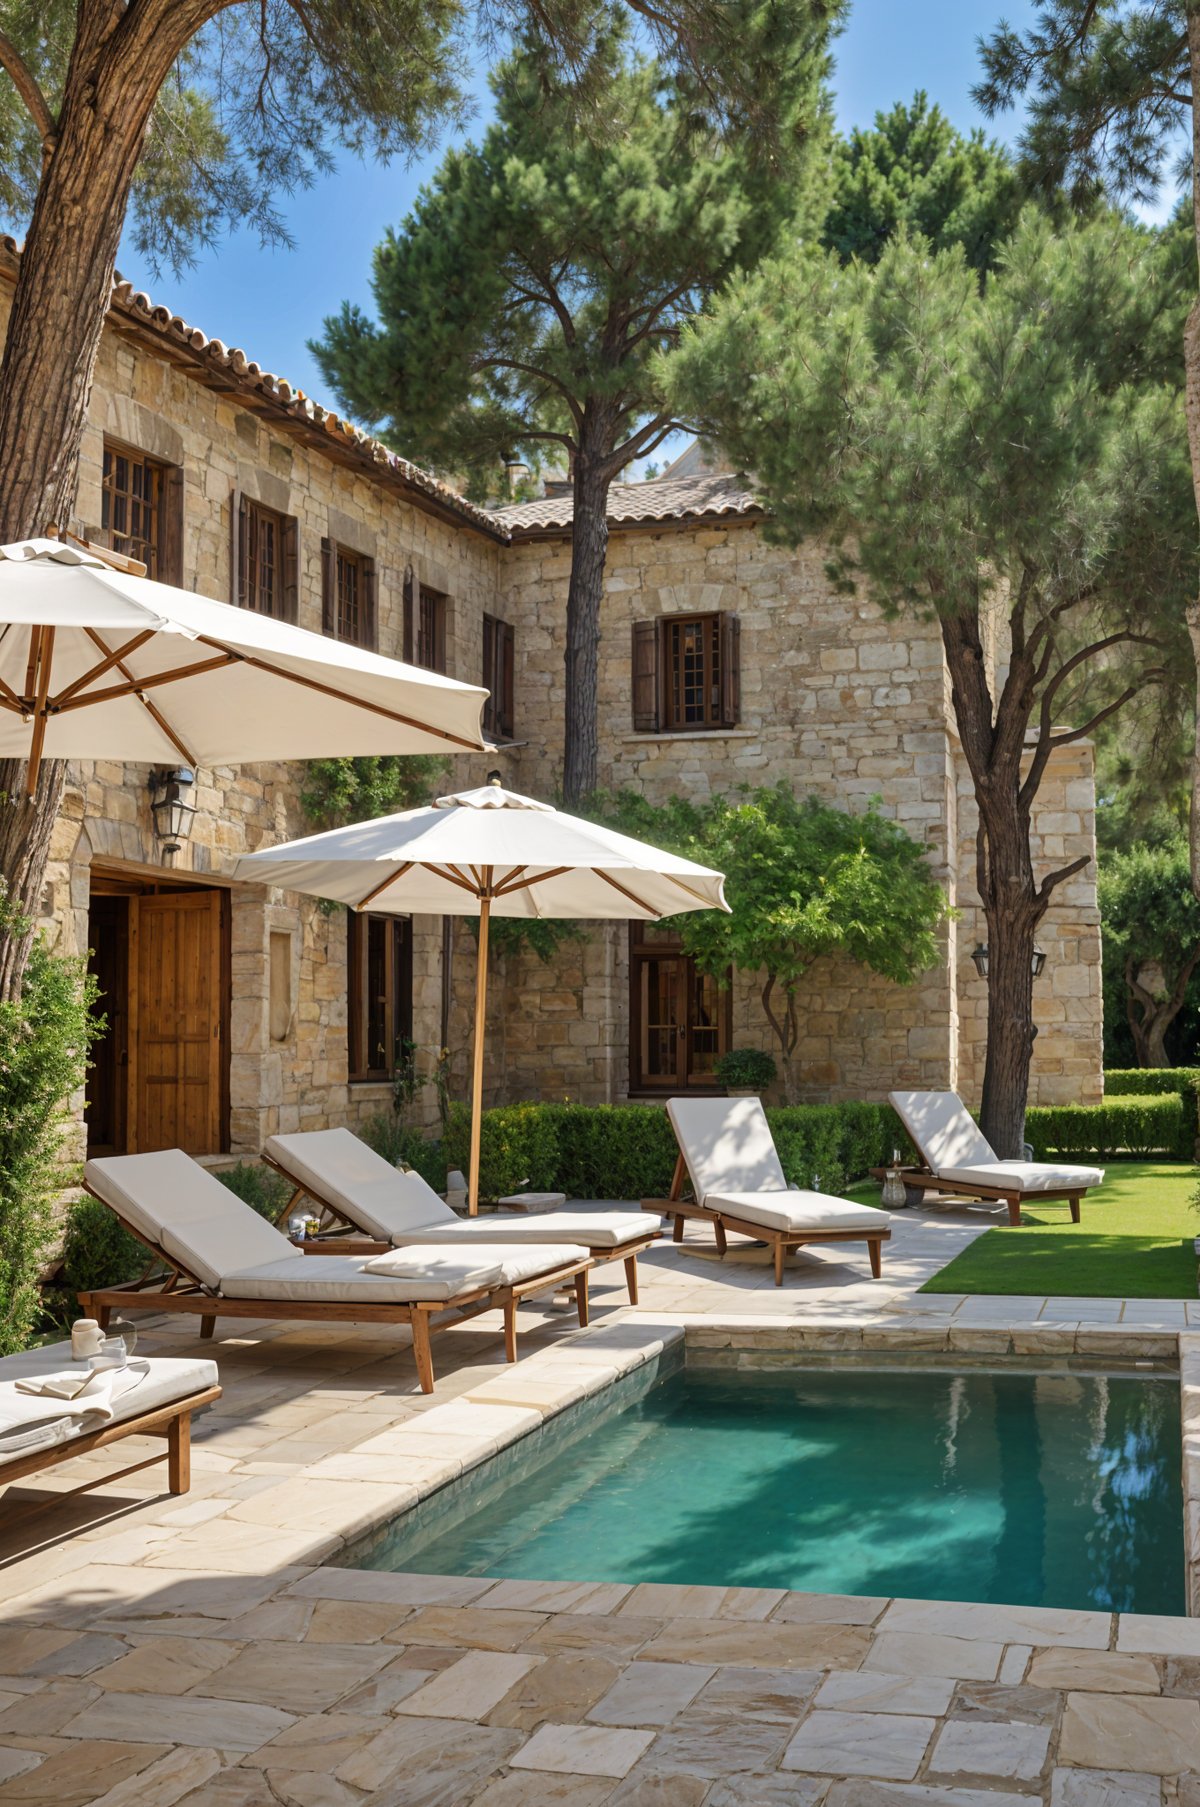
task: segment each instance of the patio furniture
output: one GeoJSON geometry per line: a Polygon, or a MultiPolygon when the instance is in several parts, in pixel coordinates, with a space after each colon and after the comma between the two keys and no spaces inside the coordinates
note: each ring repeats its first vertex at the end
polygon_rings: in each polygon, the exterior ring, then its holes
{"type": "Polygon", "coordinates": [[[891,1092],[888,1096],[925,1164],[923,1168],[902,1170],[906,1186],[923,1194],[930,1191],[1006,1203],[1011,1227],[1020,1227],[1022,1203],[1030,1197],[1039,1201],[1068,1200],[1072,1221],[1078,1223],[1083,1193],[1103,1182],[1104,1169],[1053,1163],[1000,1160],[954,1092],[891,1092]]]}
{"type": "Polygon", "coordinates": [[[62,1491],[56,1491],[15,1513],[7,1501],[0,1511],[5,1527],[58,1501],[112,1483],[165,1459],[168,1466],[168,1487],[171,1494],[183,1494],[190,1488],[190,1434],[192,1413],[214,1402],[221,1394],[215,1362],[205,1358],[140,1358],[127,1369],[113,1371],[111,1383],[96,1396],[72,1401],[19,1391],[17,1382],[35,1382],[76,1369],[82,1377],[85,1365],[72,1362],[70,1341],[27,1350],[0,1360],[0,1488],[133,1435],[166,1439],[166,1450],[62,1491]]]}
{"type": "Polygon", "coordinates": [[[152,1254],[151,1266],[137,1282],[80,1293],[80,1303],[105,1326],[113,1309],[141,1308],[199,1316],[201,1336],[211,1336],[218,1318],[409,1324],[422,1392],[434,1390],[430,1331],[495,1308],[503,1311],[506,1359],[516,1360],[516,1307],[522,1298],[574,1282],[580,1325],[588,1323],[587,1277],[592,1258],[583,1245],[488,1245],[478,1251],[438,1244],[374,1256],[322,1255],[309,1257],[181,1150],[94,1159],[86,1165],[84,1184],[152,1254]],[[171,1270],[165,1277],[149,1271],[159,1261],[171,1270]]]}
{"type": "Polygon", "coordinates": [[[490,918],[653,921],[702,908],[726,909],[722,874],[501,787],[497,777],[477,789],[442,797],[431,805],[260,850],[238,861],[234,876],[303,892],[374,913],[477,915],[478,919],[468,1194],[471,1217],[478,1211],[488,939],[490,918]]]}
{"type": "Polygon", "coordinates": [[[264,1159],[295,1188],[280,1223],[304,1195],[318,1205],[331,1226],[303,1245],[306,1253],[376,1254],[390,1247],[435,1243],[462,1248],[498,1244],[585,1244],[596,1264],[623,1260],[630,1302],[638,1303],[637,1256],[662,1235],[658,1219],[644,1213],[548,1211],[540,1214],[507,1213],[462,1220],[416,1171],[400,1171],[345,1127],[273,1136],[264,1144],[264,1159]],[[350,1236],[338,1235],[338,1224],[349,1229],[350,1236]]]}
{"type": "Polygon", "coordinates": [[[672,1098],[665,1106],[680,1149],[669,1196],[666,1200],[642,1200],[644,1207],[674,1218],[674,1242],[682,1241],[684,1220],[691,1218],[712,1223],[719,1256],[725,1255],[729,1230],[767,1243],[772,1247],[775,1283],[781,1286],[787,1251],[809,1244],[867,1241],[872,1276],[880,1279],[882,1243],[890,1238],[889,1213],[815,1191],[788,1187],[760,1099],[744,1098],[672,1098]],[[690,1178],[694,1196],[690,1202],[682,1198],[685,1178],[690,1178]]]}

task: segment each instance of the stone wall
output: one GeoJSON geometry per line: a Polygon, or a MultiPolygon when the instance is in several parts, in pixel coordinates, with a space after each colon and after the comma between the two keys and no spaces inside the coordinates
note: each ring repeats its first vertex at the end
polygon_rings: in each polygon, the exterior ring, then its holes
{"type": "MultiPolygon", "coordinates": [[[[858,811],[874,800],[921,842],[960,919],[948,924],[938,965],[906,989],[832,962],[814,968],[804,988],[799,1055],[807,1098],[880,1096],[893,1085],[959,1086],[974,1099],[980,1082],[984,994],[968,958],[976,939],[972,798],[960,768],[939,634],[929,624],[886,620],[871,602],[833,594],[819,547],[792,552],[767,544],[758,522],[728,518],[613,532],[606,581],[600,655],[601,784],[698,798],[777,780],[858,811]],[[741,627],[741,722],[732,730],[677,735],[637,734],[631,725],[631,625],[656,615],[735,610],[741,627]]],[[[230,496],[236,487],[300,521],[300,625],[321,628],[321,537],[328,535],[375,558],[379,573],[379,650],[401,653],[404,568],[448,596],[447,645],[450,675],[480,681],[484,611],[513,622],[516,636],[515,744],[451,764],[452,787],[478,783],[493,766],[515,787],[550,797],[561,775],[563,621],[570,548],[563,538],[528,539],[507,547],[421,508],[362,469],[351,469],[145,346],[110,329],[102,346],[81,465],[77,524],[85,531],[98,523],[104,434],[184,469],[183,581],[216,598],[230,594],[230,496]]],[[[231,1149],[253,1153],[271,1132],[362,1119],[387,1104],[388,1086],[347,1084],[345,919],[283,892],[232,888],[231,1149]],[[272,1009],[271,959],[286,964],[288,1010],[272,1009]]],[[[496,959],[490,996],[488,1100],[569,1097],[596,1102],[624,1099],[629,1083],[629,942],[621,923],[566,944],[547,967],[528,954],[496,959]]],[[[44,923],[65,950],[85,948],[92,864],[151,875],[162,868],[149,814],[148,769],[102,762],[73,766],[48,872],[44,923]]],[[[1098,1097],[1101,1083],[1099,943],[1093,868],[1060,891],[1041,936],[1050,958],[1039,988],[1034,1098],[1098,1097]]],[[[195,828],[174,869],[220,883],[238,854],[306,830],[295,765],[200,771],[195,828]]],[[[440,920],[415,923],[414,1034],[430,1055],[447,1035],[457,1089],[465,1091],[474,1001],[474,937],[456,923],[449,1022],[443,1018],[440,920]]],[[[1091,749],[1080,745],[1055,759],[1037,818],[1038,855],[1048,861],[1094,848],[1091,749]]],[[[773,1047],[754,975],[734,977],[733,1045],[773,1047]]]]}

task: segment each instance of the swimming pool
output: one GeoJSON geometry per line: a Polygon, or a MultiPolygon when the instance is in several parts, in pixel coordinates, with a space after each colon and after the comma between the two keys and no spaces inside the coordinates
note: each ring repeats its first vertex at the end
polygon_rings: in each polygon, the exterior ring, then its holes
{"type": "Polygon", "coordinates": [[[660,1581],[1161,1613],[1185,1612],[1178,1381],[1171,1377],[1052,1372],[827,1369],[750,1372],[681,1367],[613,1389],[608,1405],[569,1413],[347,1551],[341,1561],[365,1568],[547,1580],[660,1581]]]}

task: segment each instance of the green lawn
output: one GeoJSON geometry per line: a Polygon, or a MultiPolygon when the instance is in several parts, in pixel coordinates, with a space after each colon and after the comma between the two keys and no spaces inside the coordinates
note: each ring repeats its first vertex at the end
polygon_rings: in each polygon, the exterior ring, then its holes
{"type": "Polygon", "coordinates": [[[1108,1167],[1105,1185],[1084,1197],[1081,1224],[1072,1226],[1066,1203],[1025,1209],[1022,1228],[996,1228],[987,1232],[921,1288],[926,1293],[998,1294],[1183,1299],[1197,1299],[1197,1267],[1192,1241],[1200,1232],[1200,1213],[1190,1205],[1200,1174],[1195,1167],[1163,1162],[1115,1162],[1108,1167]]]}

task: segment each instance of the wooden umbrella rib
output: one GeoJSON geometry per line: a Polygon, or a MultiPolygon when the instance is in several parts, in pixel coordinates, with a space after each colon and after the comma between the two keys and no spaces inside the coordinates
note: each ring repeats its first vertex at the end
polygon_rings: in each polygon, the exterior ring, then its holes
{"type": "Polygon", "coordinates": [[[599,868],[592,868],[596,875],[630,901],[646,912],[651,919],[658,919],[666,913],[658,910],[641,899],[633,892],[613,878],[605,871],[599,868]]]}
{"type": "Polygon", "coordinates": [[[42,630],[40,626],[32,625],[30,631],[30,642],[24,689],[26,695],[32,697],[37,679],[42,630]]]}
{"type": "MultiPolygon", "coordinates": [[[[123,661],[130,655],[153,637],[154,630],[146,629],[114,651],[105,650],[105,657],[55,696],[48,701],[52,710],[58,709],[106,672],[115,666],[121,669],[124,676],[132,678],[132,674],[124,670],[123,661]]],[[[94,641],[104,644],[94,630],[87,630],[94,641]]]]}
{"type": "Polygon", "coordinates": [[[35,795],[44,744],[47,721],[46,703],[51,675],[55,630],[52,626],[42,630],[39,643],[38,662],[39,666],[37,695],[26,781],[27,794],[31,797],[35,795]]]}
{"type": "Polygon", "coordinates": [[[143,692],[148,689],[159,688],[238,662],[237,654],[228,653],[214,659],[144,677],[131,678],[119,685],[110,686],[86,696],[76,697],[62,705],[56,712],[63,713],[143,692]]]}
{"type": "MultiPolygon", "coordinates": [[[[561,867],[540,871],[531,877],[512,883],[506,883],[496,889],[495,896],[500,897],[535,887],[575,869],[570,867],[561,867]]],[[[517,870],[524,871],[524,867],[517,870]]]]}
{"type": "Polygon", "coordinates": [[[495,886],[495,895],[498,897],[504,894],[511,884],[519,878],[529,868],[527,863],[511,869],[495,886]]]}
{"type": "Polygon", "coordinates": [[[478,900],[479,894],[479,888],[471,882],[455,868],[447,867],[442,867],[432,862],[424,862],[426,870],[438,877],[466,891],[478,900]]]}
{"type": "MultiPolygon", "coordinates": [[[[138,699],[145,710],[187,765],[194,767],[198,762],[196,757],[155,705],[148,697],[137,691],[138,699]]],[[[104,640],[97,631],[89,627],[86,631],[92,642],[108,655],[108,649],[104,640]]],[[[133,682],[132,674],[123,660],[118,660],[117,667],[123,677],[133,682]]]]}
{"type": "Polygon", "coordinates": [[[30,713],[30,706],[17,696],[4,681],[0,679],[0,707],[27,717],[30,713]]]}
{"type": "Polygon", "coordinates": [[[365,909],[386,890],[411,870],[414,862],[409,861],[403,863],[389,873],[385,879],[375,886],[361,899],[354,906],[357,913],[365,909]]]}
{"type": "MultiPolygon", "coordinates": [[[[253,654],[243,652],[227,655],[272,675],[384,718],[397,724],[413,728],[467,750],[479,752],[481,743],[455,734],[434,724],[400,713],[383,705],[350,694],[335,687],[275,665],[253,654]]],[[[221,642],[201,635],[199,643],[220,648],[221,642]]]]}

